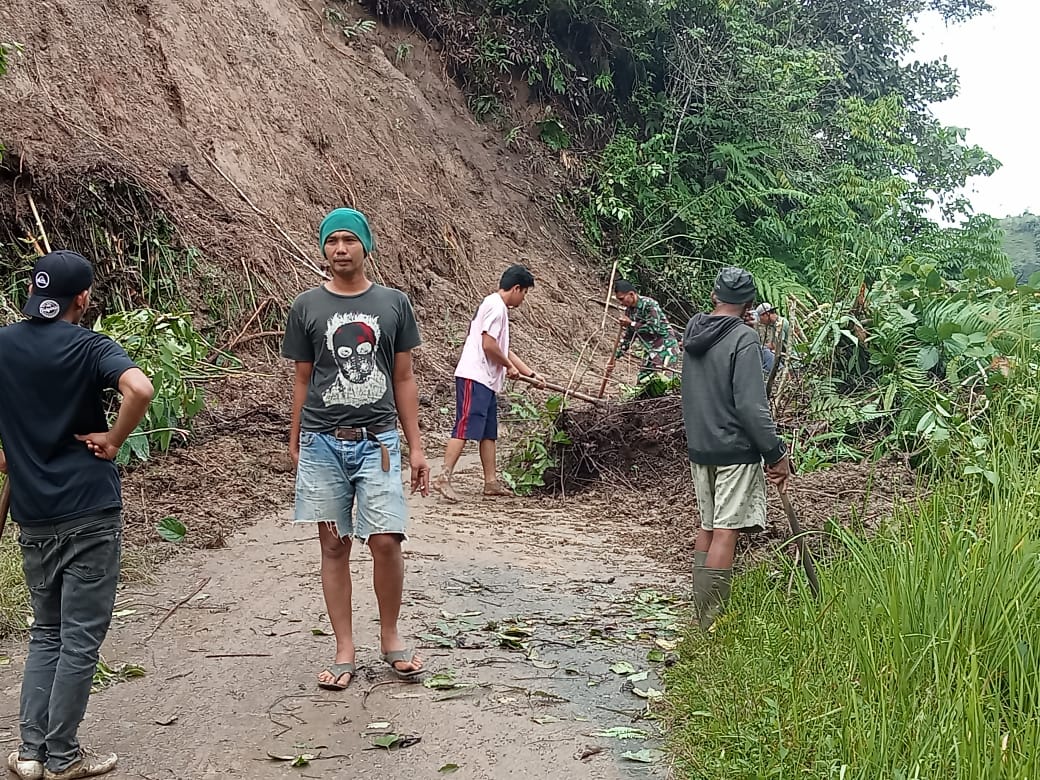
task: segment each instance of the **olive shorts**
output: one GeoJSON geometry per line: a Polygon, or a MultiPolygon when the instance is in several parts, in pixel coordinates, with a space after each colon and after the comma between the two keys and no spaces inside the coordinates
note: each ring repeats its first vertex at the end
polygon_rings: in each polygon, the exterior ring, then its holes
{"type": "Polygon", "coordinates": [[[763,467],[760,463],[717,466],[712,465],[690,464],[701,520],[701,528],[706,531],[721,530],[734,530],[746,532],[764,531],[766,524],[766,480],[763,467]]]}

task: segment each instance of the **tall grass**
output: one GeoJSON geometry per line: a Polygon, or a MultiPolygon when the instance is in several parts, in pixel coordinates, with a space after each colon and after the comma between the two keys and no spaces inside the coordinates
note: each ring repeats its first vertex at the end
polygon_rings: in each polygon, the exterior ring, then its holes
{"type": "Polygon", "coordinates": [[[1012,394],[992,412],[989,457],[1000,482],[992,487],[978,477],[950,477],[936,485],[927,499],[898,511],[892,523],[869,541],[838,531],[847,553],[820,569],[825,595],[817,604],[803,588],[788,595],[786,577],[772,578],[764,568],[752,571],[735,582],[733,603],[709,640],[691,633],[670,678],[671,745],[683,776],[701,778],[963,778],[1040,778],[1040,478],[1036,455],[1040,450],[1040,417],[1034,383],[1029,392],[1012,394]]]}
{"type": "Polygon", "coordinates": [[[10,526],[0,539],[0,638],[14,631],[26,629],[27,617],[31,614],[27,591],[22,570],[22,560],[15,533],[10,526]]]}

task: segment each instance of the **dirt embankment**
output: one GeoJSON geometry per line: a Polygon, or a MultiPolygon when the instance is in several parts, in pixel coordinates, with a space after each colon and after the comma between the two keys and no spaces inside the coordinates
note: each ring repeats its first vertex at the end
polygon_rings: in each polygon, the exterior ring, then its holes
{"type": "MultiPolygon", "coordinates": [[[[174,280],[200,316],[223,321],[225,336],[275,330],[292,295],[318,281],[315,229],[327,210],[345,204],[369,213],[378,241],[375,278],[407,291],[414,302],[425,340],[416,362],[424,397],[424,425],[436,440],[451,393],[451,372],[472,312],[508,263],[522,261],[536,273],[538,288],[514,320],[516,350],[539,368],[569,376],[588,335],[601,324],[589,295],[603,296],[602,284],[572,240],[577,231],[562,221],[551,199],[564,173],[553,155],[512,152],[500,133],[474,122],[457,87],[448,78],[435,46],[410,31],[377,26],[348,38],[342,29],[365,17],[360,7],[333,0],[312,4],[298,0],[258,0],[78,3],[73,0],[9,0],[0,9],[2,37],[25,46],[0,84],[0,140],[10,151],[0,175],[0,261],[26,265],[26,249],[15,249],[20,237],[37,234],[28,196],[32,195],[55,246],[72,245],[98,260],[101,285],[118,286],[133,262],[125,258],[138,211],[156,206],[174,222],[170,240],[199,249],[209,270],[174,280]],[[108,220],[94,217],[117,205],[122,211],[108,220]],[[250,318],[269,297],[262,317],[250,318]]],[[[272,454],[285,449],[279,435],[289,400],[285,369],[275,357],[276,336],[246,341],[247,366],[261,376],[210,387],[212,414],[201,422],[201,446],[127,480],[131,519],[141,518],[146,530],[174,508],[195,513],[216,482],[229,486],[208,509],[227,526],[286,500],[290,480],[272,454]]],[[[218,526],[210,536],[215,544],[228,529],[218,526]]]]}
{"type": "MultiPolygon", "coordinates": [[[[348,39],[341,29],[364,14],[357,6],[273,0],[234,0],[218,4],[190,1],[82,4],[69,0],[13,0],[0,9],[0,30],[26,47],[0,85],[0,138],[14,152],[19,168],[1,177],[23,226],[25,197],[36,185],[104,163],[127,171],[163,200],[187,242],[234,273],[239,284],[262,279],[273,293],[288,296],[318,280],[305,261],[317,262],[316,225],[329,209],[346,203],[370,213],[380,249],[374,274],[412,296],[427,336],[421,367],[442,372],[450,368],[472,310],[509,262],[526,261],[539,278],[538,293],[517,317],[517,346],[547,361],[579,346],[591,323],[585,306],[595,276],[570,239],[575,232],[549,209],[560,172],[553,157],[512,154],[500,134],[474,122],[431,45],[411,32],[380,27],[348,39]]],[[[38,201],[48,223],[46,191],[38,201]]],[[[251,311],[238,312],[243,324],[251,311]]]]}

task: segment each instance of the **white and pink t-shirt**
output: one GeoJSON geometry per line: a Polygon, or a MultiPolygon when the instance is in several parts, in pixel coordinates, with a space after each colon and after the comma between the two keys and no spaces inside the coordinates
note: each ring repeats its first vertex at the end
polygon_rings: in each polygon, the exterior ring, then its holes
{"type": "Polygon", "coordinates": [[[472,321],[454,376],[476,381],[488,387],[497,394],[505,386],[506,368],[489,360],[483,349],[483,333],[487,333],[496,340],[503,354],[509,356],[509,324],[508,309],[500,294],[496,292],[488,296],[482,301],[472,321]]]}

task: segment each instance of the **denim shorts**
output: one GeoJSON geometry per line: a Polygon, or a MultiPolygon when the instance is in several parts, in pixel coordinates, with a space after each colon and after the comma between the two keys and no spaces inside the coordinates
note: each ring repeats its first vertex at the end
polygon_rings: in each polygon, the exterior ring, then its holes
{"type": "Polygon", "coordinates": [[[402,481],[400,437],[396,429],[376,435],[378,439],[389,449],[390,471],[383,472],[381,447],[373,441],[342,441],[329,434],[302,431],[300,435],[300,455],[296,484],[294,523],[334,523],[340,538],[356,538],[365,543],[372,534],[392,533],[406,538],[407,514],[402,481]]]}

